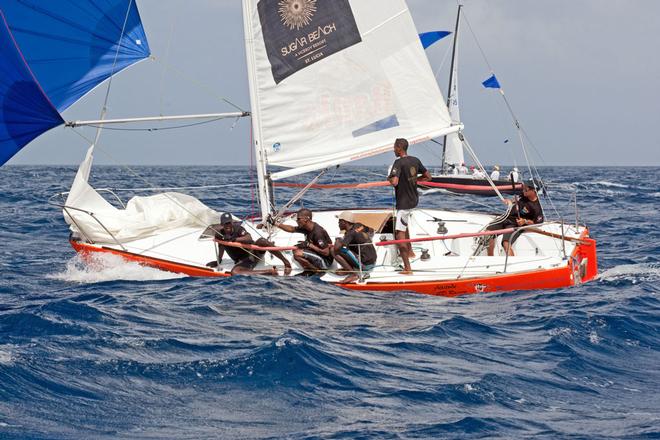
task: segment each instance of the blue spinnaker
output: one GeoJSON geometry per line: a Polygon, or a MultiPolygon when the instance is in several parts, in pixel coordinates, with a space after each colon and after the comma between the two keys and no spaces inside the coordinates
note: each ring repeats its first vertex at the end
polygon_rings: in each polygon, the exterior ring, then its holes
{"type": "Polygon", "coordinates": [[[45,93],[60,113],[104,80],[134,63],[149,56],[150,51],[135,0],[0,0],[0,7],[23,55],[45,93]]]}
{"type": "Polygon", "coordinates": [[[149,56],[150,52],[135,0],[0,0],[0,9],[2,13],[0,59],[0,166],[29,142],[44,132],[64,122],[59,114],[110,76],[149,56]]]}
{"type": "Polygon", "coordinates": [[[35,79],[17,47],[4,17],[0,11],[0,158],[0,165],[2,165],[25,145],[44,132],[64,122],[57,110],[51,103],[35,79]]]}
{"type": "Polygon", "coordinates": [[[451,34],[451,32],[445,31],[430,31],[432,32],[427,32],[419,34],[420,40],[422,44],[424,49],[428,48],[430,46],[441,39],[451,34]]]}

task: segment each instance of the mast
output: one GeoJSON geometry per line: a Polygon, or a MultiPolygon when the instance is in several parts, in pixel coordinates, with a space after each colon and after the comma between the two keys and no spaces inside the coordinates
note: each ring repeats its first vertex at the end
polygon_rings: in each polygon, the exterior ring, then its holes
{"type": "MultiPolygon", "coordinates": [[[[447,99],[447,106],[451,114],[451,102],[456,99],[457,91],[457,46],[461,11],[462,5],[459,3],[458,8],[457,17],[455,27],[453,44],[451,62],[447,99]]],[[[446,165],[445,158],[446,160],[447,137],[445,135],[443,143],[442,164],[443,172],[446,172],[446,165]]]]}
{"type": "Polygon", "coordinates": [[[264,222],[272,211],[272,185],[270,177],[267,170],[267,155],[263,146],[260,121],[259,109],[257,101],[257,85],[254,32],[253,23],[252,21],[254,16],[253,0],[243,0],[243,14],[245,45],[251,108],[252,110],[251,116],[252,120],[252,140],[256,155],[258,184],[258,196],[262,219],[264,222]]]}

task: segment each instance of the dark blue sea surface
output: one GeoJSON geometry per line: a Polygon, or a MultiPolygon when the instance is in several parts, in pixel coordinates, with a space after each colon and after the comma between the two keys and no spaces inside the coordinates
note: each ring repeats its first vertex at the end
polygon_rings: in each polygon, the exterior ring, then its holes
{"type": "MultiPolygon", "coordinates": [[[[575,218],[571,188],[576,187],[580,217],[598,241],[599,279],[581,286],[557,290],[480,294],[451,299],[405,292],[372,293],[343,290],[313,278],[265,278],[199,279],[176,276],[107,256],[85,266],[68,244],[68,231],[60,210],[46,202],[51,195],[68,189],[76,167],[0,167],[0,439],[280,439],[570,438],[577,439],[660,438],[660,229],[660,168],[543,168],[557,212],[571,223],[575,218]]],[[[249,168],[179,167],[96,167],[92,181],[96,187],[111,187],[127,200],[137,187],[208,186],[182,192],[193,194],[214,209],[247,215],[254,210],[250,186],[253,181],[249,168]]],[[[391,206],[390,189],[313,191],[304,201],[309,208],[391,206]]],[[[422,197],[421,206],[496,211],[502,208],[496,200],[436,194],[422,197]]],[[[324,183],[382,180],[383,168],[345,168],[324,177],[324,183]]],[[[280,204],[293,191],[277,190],[280,204]]]]}

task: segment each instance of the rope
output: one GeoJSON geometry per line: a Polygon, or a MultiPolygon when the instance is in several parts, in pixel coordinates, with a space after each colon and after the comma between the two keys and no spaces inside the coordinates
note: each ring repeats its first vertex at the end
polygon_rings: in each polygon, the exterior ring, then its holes
{"type": "Polygon", "coordinates": [[[217,239],[214,239],[214,243],[215,242],[223,246],[231,247],[240,248],[247,250],[262,251],[292,251],[298,249],[296,246],[287,246],[281,247],[273,246],[265,247],[252,244],[241,243],[235,242],[229,242],[217,239]]]}
{"type": "MultiPolygon", "coordinates": [[[[385,181],[380,181],[378,182],[372,182],[352,184],[313,184],[308,188],[313,189],[354,189],[371,188],[389,186],[389,182],[385,181]]],[[[309,185],[300,183],[278,182],[273,182],[275,187],[303,188],[307,187],[309,185]]]]}
{"type": "Polygon", "coordinates": [[[173,187],[153,187],[131,188],[99,188],[96,190],[109,190],[117,192],[124,191],[130,192],[145,191],[162,191],[185,190],[215,189],[221,188],[234,187],[245,186],[245,184],[236,183],[238,184],[211,185],[201,186],[173,187]]]}

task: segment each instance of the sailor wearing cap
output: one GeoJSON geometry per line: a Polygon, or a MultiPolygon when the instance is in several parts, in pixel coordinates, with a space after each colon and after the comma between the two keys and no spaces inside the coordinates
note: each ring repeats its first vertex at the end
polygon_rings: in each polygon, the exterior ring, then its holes
{"type": "MultiPolygon", "coordinates": [[[[228,246],[218,243],[217,254],[217,262],[213,262],[208,264],[215,266],[221,261],[226,251],[229,256],[235,263],[231,271],[231,275],[246,275],[250,274],[273,275],[278,275],[276,268],[255,270],[256,265],[261,261],[265,253],[264,251],[247,249],[247,247],[238,247],[228,246]]],[[[238,243],[246,245],[255,245],[261,247],[272,247],[275,245],[262,237],[254,241],[251,235],[242,226],[240,221],[235,221],[231,213],[226,212],[221,215],[220,224],[213,225],[216,240],[221,242],[234,243],[238,243]]],[[[273,255],[282,261],[284,265],[284,273],[288,275],[291,271],[291,263],[278,251],[270,251],[273,255]]]]}
{"type": "MultiPolygon", "coordinates": [[[[505,203],[512,206],[506,218],[495,223],[490,224],[486,229],[491,231],[496,230],[527,226],[544,222],[544,217],[542,207],[538,198],[534,181],[523,182],[523,195],[516,200],[505,199],[505,203]]],[[[502,246],[506,254],[513,256],[514,254],[512,247],[515,241],[524,230],[517,232],[510,232],[502,235],[502,246]]],[[[488,252],[488,256],[494,256],[495,241],[494,236],[489,239],[488,252]]]]}
{"type": "Polygon", "coordinates": [[[493,171],[492,171],[490,176],[491,180],[495,181],[500,179],[500,169],[499,165],[496,165],[493,167],[493,171]]]}
{"type": "Polygon", "coordinates": [[[355,216],[352,212],[344,211],[337,216],[339,229],[344,232],[344,236],[336,239],[333,248],[333,254],[335,259],[342,269],[336,273],[345,273],[349,275],[340,282],[345,283],[355,282],[359,277],[357,272],[367,271],[372,269],[376,260],[377,256],[375,248],[372,242],[373,230],[370,228],[356,221],[355,216]]]}

